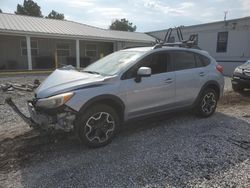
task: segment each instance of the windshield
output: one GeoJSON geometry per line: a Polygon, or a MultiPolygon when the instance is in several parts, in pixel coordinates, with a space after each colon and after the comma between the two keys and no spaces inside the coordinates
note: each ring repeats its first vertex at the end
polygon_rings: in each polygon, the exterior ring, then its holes
{"type": "Polygon", "coordinates": [[[114,75],[118,73],[125,67],[129,65],[135,61],[144,54],[147,52],[143,51],[119,51],[114,53],[113,53],[95,62],[84,69],[83,71],[95,74],[110,75],[114,75]]]}

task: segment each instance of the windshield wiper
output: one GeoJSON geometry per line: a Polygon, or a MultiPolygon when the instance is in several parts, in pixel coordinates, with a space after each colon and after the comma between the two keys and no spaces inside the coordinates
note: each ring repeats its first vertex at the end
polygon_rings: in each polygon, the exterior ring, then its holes
{"type": "Polygon", "coordinates": [[[99,72],[91,71],[82,71],[84,72],[92,74],[96,74],[100,75],[100,73],[99,72]]]}

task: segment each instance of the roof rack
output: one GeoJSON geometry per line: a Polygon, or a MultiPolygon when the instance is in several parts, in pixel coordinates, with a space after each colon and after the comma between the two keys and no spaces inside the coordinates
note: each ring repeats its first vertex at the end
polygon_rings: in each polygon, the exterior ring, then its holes
{"type": "Polygon", "coordinates": [[[184,40],[183,37],[181,29],[181,27],[177,27],[175,29],[176,29],[179,42],[169,43],[171,35],[172,34],[173,28],[168,29],[168,30],[165,36],[163,41],[156,40],[156,43],[154,47],[153,45],[153,49],[156,49],[161,48],[165,46],[174,47],[178,47],[189,48],[200,49],[202,48],[198,47],[196,43],[197,37],[198,36],[192,35],[191,34],[188,40],[184,40]]]}

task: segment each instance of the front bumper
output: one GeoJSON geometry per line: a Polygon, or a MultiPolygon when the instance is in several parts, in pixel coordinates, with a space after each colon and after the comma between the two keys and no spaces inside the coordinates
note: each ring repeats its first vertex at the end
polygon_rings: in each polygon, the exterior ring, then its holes
{"type": "Polygon", "coordinates": [[[242,77],[238,75],[233,75],[232,79],[231,81],[233,85],[237,85],[244,88],[250,88],[250,78],[242,77]]]}
{"type": "Polygon", "coordinates": [[[5,99],[6,104],[8,104],[21,118],[31,127],[38,127],[38,124],[35,123],[31,117],[28,117],[22,113],[12,100],[12,98],[9,98],[5,99]]]}
{"type": "Polygon", "coordinates": [[[30,116],[31,117],[28,117],[22,113],[12,100],[11,98],[7,98],[5,101],[30,127],[36,128],[39,128],[44,130],[55,129],[59,129],[68,132],[72,130],[74,126],[74,122],[76,117],[76,113],[70,109],[68,108],[61,109],[60,111],[56,111],[50,114],[36,110],[36,109],[33,104],[32,101],[28,101],[28,109],[30,116]]]}

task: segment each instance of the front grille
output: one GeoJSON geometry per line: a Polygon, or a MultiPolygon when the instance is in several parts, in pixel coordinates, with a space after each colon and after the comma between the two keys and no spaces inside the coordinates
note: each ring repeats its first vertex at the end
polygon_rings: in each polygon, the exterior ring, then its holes
{"type": "Polygon", "coordinates": [[[245,75],[250,77],[250,71],[244,71],[244,73],[245,75]]]}

